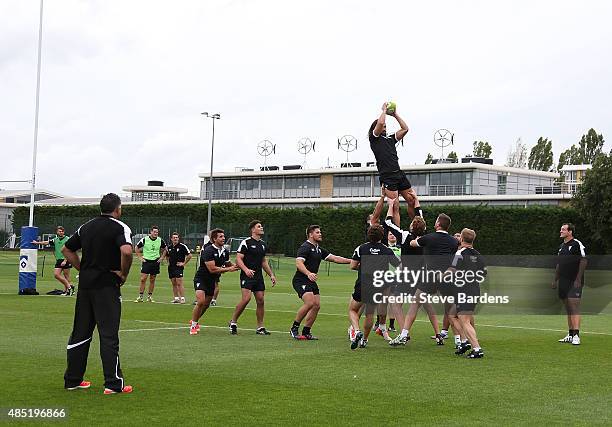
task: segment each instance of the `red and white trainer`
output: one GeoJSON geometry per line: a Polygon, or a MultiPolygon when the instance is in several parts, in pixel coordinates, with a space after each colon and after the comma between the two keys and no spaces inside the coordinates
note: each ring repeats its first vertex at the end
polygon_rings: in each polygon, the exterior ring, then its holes
{"type": "Polygon", "coordinates": [[[103,393],[106,395],[114,394],[119,393],[130,393],[133,391],[133,387],[131,385],[127,385],[123,387],[123,388],[120,392],[118,391],[112,390],[114,389],[105,388],[103,393]]]}
{"type": "Polygon", "coordinates": [[[74,387],[65,388],[68,390],[87,389],[91,387],[91,382],[89,381],[82,381],[80,384],[74,387]]]}

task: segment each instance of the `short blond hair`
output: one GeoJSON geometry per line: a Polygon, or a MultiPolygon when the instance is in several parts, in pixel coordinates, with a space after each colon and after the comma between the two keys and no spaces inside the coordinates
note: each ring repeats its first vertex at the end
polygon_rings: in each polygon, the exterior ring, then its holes
{"type": "Polygon", "coordinates": [[[473,243],[476,237],[476,232],[473,230],[468,228],[464,228],[461,232],[461,237],[462,241],[466,243],[471,244],[473,243]]]}

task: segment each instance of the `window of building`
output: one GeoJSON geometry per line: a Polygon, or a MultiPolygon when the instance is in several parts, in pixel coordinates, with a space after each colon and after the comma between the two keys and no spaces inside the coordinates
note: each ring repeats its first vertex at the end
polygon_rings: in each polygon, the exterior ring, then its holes
{"type": "Polygon", "coordinates": [[[260,198],[260,185],[259,178],[244,178],[240,179],[240,183],[239,198],[243,199],[260,198]]]}
{"type": "Polygon", "coordinates": [[[299,176],[297,177],[285,177],[285,183],[284,198],[299,198],[320,197],[320,177],[316,176],[299,176]]]}
{"type": "Polygon", "coordinates": [[[507,176],[505,175],[498,175],[497,178],[497,194],[506,194],[507,176]]]}
{"type": "Polygon", "coordinates": [[[368,197],[372,195],[372,175],[337,175],[333,177],[333,197],[368,197]]]}
{"type": "Polygon", "coordinates": [[[260,198],[283,198],[283,177],[276,177],[274,178],[261,178],[261,183],[260,198]]]}
{"type": "MultiPolygon", "coordinates": [[[[234,199],[238,198],[239,179],[214,179],[213,177],[212,189],[213,187],[212,198],[217,200],[234,199]]],[[[203,199],[208,199],[209,195],[208,193],[209,189],[209,179],[203,181],[202,187],[205,189],[202,193],[203,199]]]]}
{"type": "Polygon", "coordinates": [[[471,172],[461,171],[449,171],[447,172],[431,172],[429,178],[429,188],[427,192],[428,195],[439,196],[446,196],[471,194],[471,172]]]}

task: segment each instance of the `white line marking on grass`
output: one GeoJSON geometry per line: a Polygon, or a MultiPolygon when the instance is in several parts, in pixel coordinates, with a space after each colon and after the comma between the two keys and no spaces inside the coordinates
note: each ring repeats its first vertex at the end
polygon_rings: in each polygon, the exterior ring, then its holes
{"type": "Polygon", "coordinates": [[[152,328],[132,329],[122,329],[118,331],[120,332],[132,332],[151,331],[168,330],[189,329],[189,326],[184,326],[180,327],[170,327],[152,328]]]}
{"type": "MultiPolygon", "coordinates": [[[[564,332],[568,330],[558,329],[542,328],[524,327],[518,326],[498,325],[482,324],[476,323],[476,326],[483,327],[491,327],[495,328],[514,329],[529,330],[540,331],[564,332]]],[[[582,331],[579,333],[590,334],[612,336],[612,333],[594,332],[582,331]]],[[[425,320],[420,320],[423,321],[425,320]]]]}
{"type": "MultiPolygon", "coordinates": [[[[484,324],[476,323],[476,326],[507,329],[528,330],[547,332],[567,332],[563,329],[539,328],[518,326],[500,325],[484,324]]],[[[581,333],[584,334],[608,336],[612,336],[612,333],[594,332],[586,331],[582,330],[581,333]]],[[[348,314],[334,313],[325,313],[319,312],[318,315],[329,316],[344,317],[348,318],[348,314]]],[[[297,310],[293,311],[289,310],[265,309],[269,312],[287,313],[291,314],[296,312],[297,310]]],[[[187,304],[176,304],[156,301],[155,304],[162,304],[180,306],[191,306],[187,304]]],[[[235,307],[217,305],[213,307],[215,308],[232,309],[232,311],[235,307]]],[[[429,323],[429,320],[416,319],[415,321],[429,323]]],[[[0,293],[0,295],[17,295],[13,293],[0,293]]],[[[253,311],[257,309],[248,307],[244,309],[253,311]]],[[[52,297],[57,295],[43,295],[38,295],[52,297]]],[[[73,299],[64,297],[64,299],[72,300],[73,299]]],[[[223,327],[214,326],[217,328],[221,328],[223,327]]],[[[602,313],[596,313],[597,316],[602,313]]],[[[270,331],[274,333],[279,331],[270,331]]],[[[248,328],[243,330],[249,330],[248,328]]],[[[209,327],[214,327],[212,326],[206,326],[209,327]]]]}
{"type": "MultiPolygon", "coordinates": [[[[275,295],[291,296],[298,298],[296,293],[292,293],[280,292],[272,291],[269,287],[266,292],[266,296],[275,295]]],[[[320,295],[321,298],[329,298],[344,299],[348,302],[350,299],[350,295],[345,296],[331,295],[320,295]]],[[[227,284],[226,286],[222,288],[225,292],[227,292],[240,295],[239,289],[233,289],[227,288],[227,284]]],[[[139,285],[126,284],[121,287],[123,288],[139,288],[139,285]]]]}
{"type": "MultiPolygon", "coordinates": [[[[182,323],[167,322],[157,321],[141,320],[137,319],[131,319],[132,321],[144,323],[150,323],[172,325],[185,325],[182,323]]],[[[133,331],[150,330],[176,329],[189,329],[189,326],[180,326],[182,327],[164,328],[140,329],[127,330],[123,330],[123,332],[133,331]]],[[[227,329],[228,329],[228,326],[205,325],[201,324],[200,325],[201,328],[227,329]]],[[[282,334],[289,334],[289,331],[279,331],[267,329],[270,332],[282,334]]],[[[257,329],[245,328],[239,328],[239,330],[250,331],[255,332],[257,329]]]]}

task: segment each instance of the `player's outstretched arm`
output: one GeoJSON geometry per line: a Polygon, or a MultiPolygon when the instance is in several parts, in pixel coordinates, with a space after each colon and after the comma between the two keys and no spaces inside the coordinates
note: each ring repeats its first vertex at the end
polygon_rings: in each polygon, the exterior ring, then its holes
{"type": "Polygon", "coordinates": [[[385,102],[382,106],[382,111],[373,130],[373,136],[377,137],[381,135],[383,128],[385,124],[387,112],[387,103],[385,102]]]}
{"type": "Polygon", "coordinates": [[[331,262],[333,262],[339,264],[349,264],[351,263],[351,259],[331,254],[324,260],[331,262]]]}
{"type": "Polygon", "coordinates": [[[229,263],[230,265],[229,266],[219,267],[215,265],[215,261],[213,260],[211,261],[206,261],[205,264],[209,272],[213,274],[223,274],[225,273],[237,271],[239,268],[235,265],[229,263]]]}
{"type": "Polygon", "coordinates": [[[396,208],[399,199],[389,199],[388,202],[389,207],[387,212],[387,216],[385,220],[385,224],[388,229],[388,231],[392,233],[402,245],[412,234],[408,231],[403,230],[395,223],[396,208]]]}
{"type": "Polygon", "coordinates": [[[360,266],[360,261],[352,260],[351,259],[351,264],[350,266],[351,270],[359,270],[360,266]]]}
{"type": "Polygon", "coordinates": [[[400,125],[400,129],[395,133],[396,140],[398,141],[402,139],[408,133],[409,129],[406,123],[397,113],[397,108],[391,115],[397,120],[399,125],[400,125]]]}
{"type": "Polygon", "coordinates": [[[48,241],[40,241],[34,240],[30,243],[40,245],[49,245],[50,243],[50,241],[46,240],[48,241]]]}
{"type": "Polygon", "coordinates": [[[381,190],[381,195],[375,206],[370,223],[373,225],[378,224],[380,220],[380,217],[382,213],[384,205],[384,189],[381,190]]]}

